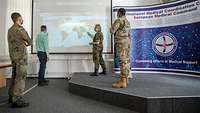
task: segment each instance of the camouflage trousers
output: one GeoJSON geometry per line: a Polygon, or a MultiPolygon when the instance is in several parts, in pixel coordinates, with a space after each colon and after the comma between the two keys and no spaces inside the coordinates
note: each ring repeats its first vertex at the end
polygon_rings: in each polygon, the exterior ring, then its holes
{"type": "Polygon", "coordinates": [[[104,70],[105,72],[106,68],[105,63],[103,58],[102,55],[102,50],[93,50],[93,61],[95,65],[95,70],[99,71],[97,70],[99,70],[99,66],[101,65],[103,71],[104,70]]]}
{"type": "Polygon", "coordinates": [[[11,83],[10,85],[8,94],[12,97],[13,101],[15,101],[15,99],[22,96],[23,94],[23,92],[25,88],[25,82],[27,74],[27,59],[25,58],[19,61],[12,61],[12,76],[11,83]]]}
{"type": "Polygon", "coordinates": [[[130,73],[131,70],[129,69],[131,68],[130,65],[130,41],[127,39],[129,38],[122,40],[115,43],[116,50],[116,54],[119,58],[120,68],[121,73],[120,74],[121,77],[128,77],[130,73]]]}

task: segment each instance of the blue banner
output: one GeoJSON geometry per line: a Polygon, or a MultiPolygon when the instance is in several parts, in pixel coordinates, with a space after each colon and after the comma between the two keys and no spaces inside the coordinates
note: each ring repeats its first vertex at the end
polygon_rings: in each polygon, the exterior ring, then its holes
{"type": "MultiPolygon", "coordinates": [[[[131,37],[132,41],[131,54],[130,59],[131,57],[131,66],[133,71],[156,71],[189,73],[194,73],[198,74],[200,71],[200,13],[199,0],[192,0],[190,1],[180,1],[173,3],[155,6],[147,7],[124,7],[127,11],[127,17],[131,23],[132,29],[132,33],[131,37]]],[[[118,56],[115,55],[115,70],[119,70],[119,61],[118,56]]],[[[122,7],[113,7],[114,16],[115,16],[118,8],[122,7]]]]}

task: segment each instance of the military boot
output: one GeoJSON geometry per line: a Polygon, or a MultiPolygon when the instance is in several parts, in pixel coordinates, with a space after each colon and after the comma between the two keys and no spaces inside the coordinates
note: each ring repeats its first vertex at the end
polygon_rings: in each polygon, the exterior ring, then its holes
{"type": "Polygon", "coordinates": [[[128,85],[128,81],[127,77],[122,77],[121,75],[120,79],[121,80],[119,80],[112,85],[113,88],[126,88],[128,85]]]}
{"type": "Polygon", "coordinates": [[[12,103],[13,102],[12,98],[13,98],[10,94],[9,96],[8,103],[12,103]]]}
{"type": "Polygon", "coordinates": [[[38,86],[45,86],[49,85],[49,80],[39,80],[38,82],[38,86]]]}
{"type": "Polygon", "coordinates": [[[24,101],[24,99],[23,101],[21,97],[18,97],[18,99],[16,101],[12,102],[12,106],[11,107],[15,108],[19,108],[28,107],[29,105],[29,103],[24,101]]]}
{"type": "Polygon", "coordinates": [[[100,73],[98,74],[102,75],[106,75],[107,74],[106,69],[102,69],[104,70],[100,73]]]}
{"type": "Polygon", "coordinates": [[[131,71],[128,76],[128,79],[132,79],[133,77],[131,71]]]}
{"type": "Polygon", "coordinates": [[[98,69],[95,69],[95,72],[89,75],[92,76],[99,76],[98,71],[98,69]]]}

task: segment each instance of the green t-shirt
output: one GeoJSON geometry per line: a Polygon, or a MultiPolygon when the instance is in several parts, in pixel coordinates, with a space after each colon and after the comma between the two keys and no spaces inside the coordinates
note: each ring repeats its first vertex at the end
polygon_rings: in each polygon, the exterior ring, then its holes
{"type": "Polygon", "coordinates": [[[36,41],[36,47],[37,51],[44,52],[48,53],[46,54],[49,55],[49,51],[48,38],[48,34],[44,32],[40,32],[37,36],[36,41]]]}

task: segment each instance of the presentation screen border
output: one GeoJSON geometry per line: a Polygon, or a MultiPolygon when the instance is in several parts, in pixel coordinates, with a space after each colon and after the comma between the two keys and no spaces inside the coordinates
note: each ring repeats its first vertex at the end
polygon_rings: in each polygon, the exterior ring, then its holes
{"type": "MultiPolygon", "coordinates": [[[[33,30],[34,26],[33,28],[34,22],[33,18],[34,19],[33,15],[34,13],[34,0],[32,0],[32,6],[31,19],[32,19],[31,22],[31,40],[33,40],[33,30]]],[[[92,52],[79,52],[81,53],[77,52],[50,52],[50,54],[92,54],[92,52]]],[[[114,53],[113,49],[114,51],[114,46],[113,42],[114,40],[112,35],[111,38],[111,51],[107,52],[103,52],[103,54],[113,54],[114,53]]],[[[110,0],[110,6],[111,4],[110,9],[111,15],[110,22],[112,25],[112,21],[113,19],[112,20],[113,11],[112,13],[113,4],[113,0],[110,0]]],[[[33,45],[31,45],[31,54],[36,54],[38,53],[34,52],[33,47],[33,45]]]]}

